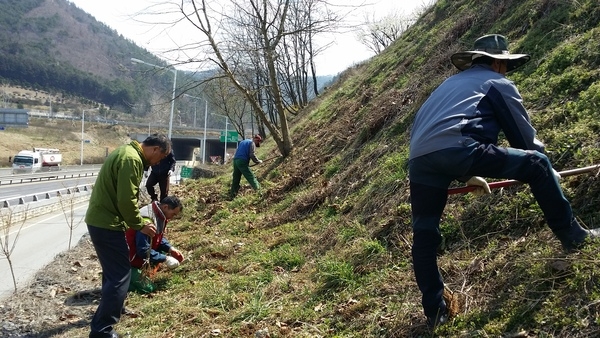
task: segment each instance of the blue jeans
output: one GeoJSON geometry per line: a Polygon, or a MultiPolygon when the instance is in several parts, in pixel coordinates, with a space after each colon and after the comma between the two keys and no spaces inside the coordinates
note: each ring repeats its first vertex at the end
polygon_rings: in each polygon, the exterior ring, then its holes
{"type": "Polygon", "coordinates": [[[91,330],[89,338],[112,337],[114,332],[113,327],[119,321],[126,297],[130,281],[130,271],[129,252],[124,232],[122,231],[113,231],[93,226],[88,224],[88,231],[102,268],[102,284],[101,299],[90,325],[91,330]]]}
{"type": "Polygon", "coordinates": [[[573,217],[571,206],[563,194],[557,178],[553,174],[551,165],[547,157],[542,153],[511,148],[503,148],[489,144],[482,144],[472,140],[461,147],[444,149],[409,160],[410,191],[412,212],[413,238],[412,256],[416,280],[422,295],[422,303],[426,317],[435,317],[440,309],[446,307],[443,298],[443,281],[438,269],[436,254],[441,238],[439,223],[442,213],[447,201],[447,189],[453,180],[475,176],[503,179],[514,179],[529,185],[534,196],[542,211],[549,226],[555,234],[570,228],[573,217]]]}

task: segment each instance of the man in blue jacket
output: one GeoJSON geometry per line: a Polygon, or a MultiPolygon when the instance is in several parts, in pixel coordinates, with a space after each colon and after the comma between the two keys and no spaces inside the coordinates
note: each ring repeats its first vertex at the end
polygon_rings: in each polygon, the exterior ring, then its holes
{"type": "Polygon", "coordinates": [[[412,258],[415,275],[418,286],[422,293],[422,303],[428,324],[432,328],[447,321],[448,310],[443,298],[444,283],[438,269],[436,257],[437,249],[441,241],[439,222],[447,200],[447,190],[452,180],[460,180],[479,187],[480,192],[490,192],[488,184],[481,176],[501,179],[514,179],[528,184],[545,217],[549,227],[560,241],[564,249],[568,251],[581,247],[587,237],[596,237],[600,235],[600,229],[589,230],[583,229],[574,217],[570,204],[564,196],[559,183],[560,177],[544,154],[544,146],[535,136],[536,132],[522,103],[522,99],[514,83],[505,77],[506,72],[514,70],[529,61],[530,55],[509,53],[507,38],[493,33],[475,40],[474,50],[454,54],[450,60],[461,72],[445,80],[431,95],[417,113],[411,132],[409,164],[410,190],[412,212],[413,234],[412,258]],[[511,147],[499,147],[497,143],[500,130],[504,134],[511,147]]]}
{"type": "Polygon", "coordinates": [[[258,159],[255,154],[255,148],[260,146],[263,138],[258,134],[253,137],[253,140],[247,139],[239,143],[233,158],[233,180],[229,194],[229,198],[231,199],[235,198],[239,190],[241,177],[243,175],[255,191],[260,188],[260,184],[249,167],[249,161],[251,160],[257,164],[262,163],[262,160],[258,159]]]}
{"type": "Polygon", "coordinates": [[[175,172],[176,162],[173,151],[171,151],[165,158],[155,165],[151,166],[151,170],[148,177],[145,185],[148,192],[152,201],[159,201],[159,202],[168,195],[169,191],[170,176],[175,172]],[[158,196],[155,190],[155,186],[158,182],[160,193],[160,200],[158,198],[158,196]]]}

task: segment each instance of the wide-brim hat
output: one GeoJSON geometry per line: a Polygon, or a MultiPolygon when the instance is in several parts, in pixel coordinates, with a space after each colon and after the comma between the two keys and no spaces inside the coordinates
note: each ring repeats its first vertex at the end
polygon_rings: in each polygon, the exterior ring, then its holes
{"type": "Polygon", "coordinates": [[[451,56],[451,62],[461,71],[470,68],[474,59],[480,56],[488,56],[495,59],[508,60],[507,65],[507,72],[517,69],[529,61],[531,57],[527,54],[511,54],[508,50],[508,41],[504,36],[497,34],[491,34],[480,37],[475,41],[473,50],[460,52],[456,53],[451,56]]]}

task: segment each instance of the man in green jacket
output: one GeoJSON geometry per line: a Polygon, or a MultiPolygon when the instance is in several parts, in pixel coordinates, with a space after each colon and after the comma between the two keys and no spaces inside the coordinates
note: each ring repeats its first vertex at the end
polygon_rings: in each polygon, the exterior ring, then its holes
{"type": "Polygon", "coordinates": [[[90,338],[108,337],[115,338],[119,337],[112,327],[119,321],[126,297],[130,279],[130,271],[129,252],[124,232],[129,228],[138,230],[151,237],[155,236],[156,226],[151,223],[145,223],[140,215],[138,204],[139,188],[145,168],[158,163],[171,151],[171,142],[165,135],[155,134],[147,137],[142,143],[133,141],[114,150],[106,159],[100,170],[91,195],[85,219],[90,236],[102,268],[102,289],[100,302],[91,322],[90,338]]]}

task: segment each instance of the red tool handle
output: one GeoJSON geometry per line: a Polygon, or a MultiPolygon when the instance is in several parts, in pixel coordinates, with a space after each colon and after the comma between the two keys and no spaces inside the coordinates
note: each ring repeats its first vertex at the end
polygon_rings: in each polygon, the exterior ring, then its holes
{"type": "MultiPolygon", "coordinates": [[[[600,164],[596,165],[574,169],[558,172],[563,177],[571,176],[589,172],[600,169],[600,164]]],[[[489,185],[490,189],[500,188],[515,185],[522,184],[522,182],[515,180],[504,180],[506,181],[491,182],[489,185]]],[[[463,186],[465,187],[452,188],[448,189],[448,195],[455,194],[466,193],[475,190],[479,186],[463,186]]]]}

